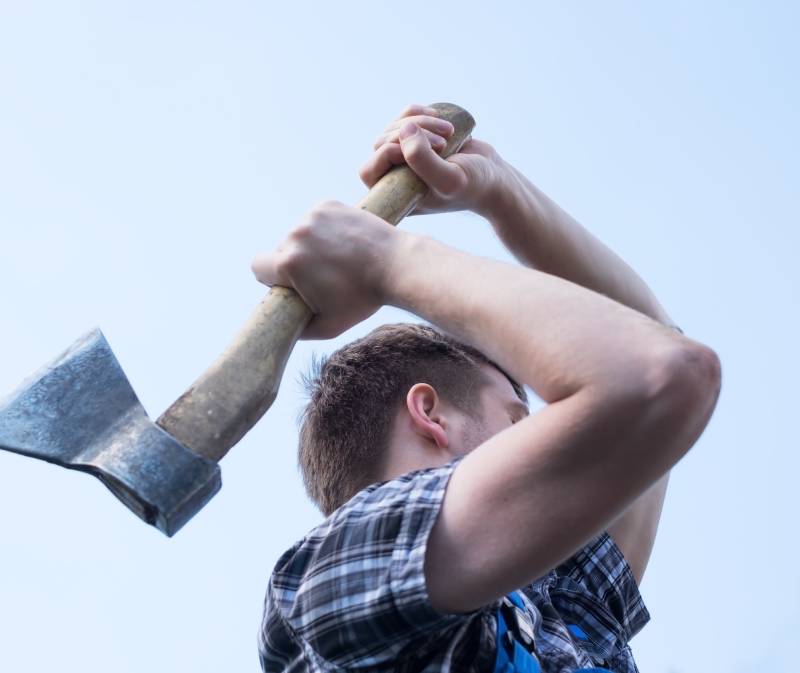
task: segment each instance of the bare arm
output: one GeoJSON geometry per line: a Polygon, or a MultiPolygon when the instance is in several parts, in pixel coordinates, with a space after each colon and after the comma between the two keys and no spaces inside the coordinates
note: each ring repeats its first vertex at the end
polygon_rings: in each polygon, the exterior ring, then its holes
{"type": "MultiPolygon", "coordinates": [[[[524,265],[564,279],[614,300],[612,305],[629,307],[653,326],[673,323],[643,281],[624,262],[501,159],[489,144],[473,139],[460,152],[443,162],[430,147],[431,134],[447,135],[425,111],[413,105],[388,127],[386,136],[376,144],[376,152],[361,170],[361,177],[369,187],[390,165],[405,162],[431,187],[419,213],[466,208],[487,216],[506,245],[524,265]]],[[[637,580],[641,579],[650,554],[666,488],[669,468],[682,454],[679,450],[661,473],[621,506],[605,523],[629,561],[637,580]]],[[[527,362],[535,365],[529,376],[551,376],[556,383],[574,372],[577,362],[597,364],[597,357],[613,367],[609,379],[596,381],[607,397],[621,381],[614,376],[622,354],[637,366],[629,335],[619,333],[620,340],[595,341],[597,321],[584,321],[585,348],[599,347],[599,352],[582,352],[566,342],[563,349],[565,360],[554,356],[555,343],[540,343],[537,331],[530,334],[527,342],[543,346],[539,359],[534,355],[527,362]]],[[[532,387],[550,406],[517,426],[555,417],[564,425],[560,431],[554,423],[549,434],[545,429],[547,422],[537,422],[536,430],[545,434],[530,442],[561,446],[569,456],[581,441],[567,436],[585,407],[572,408],[580,396],[596,422],[603,422],[596,412],[604,397],[589,402],[573,388],[571,397],[548,396],[496,350],[508,344],[498,332],[485,328],[485,316],[469,314],[475,328],[487,332],[495,339],[490,345],[482,342],[479,335],[472,335],[482,349],[532,387]]],[[[612,463],[603,463],[606,451],[629,457],[605,472],[607,479],[581,490],[575,512],[584,512],[591,520],[592,496],[600,510],[609,491],[625,487],[616,480],[637,480],[637,462],[644,454],[655,460],[659,454],[653,426],[643,430],[646,440],[630,424],[616,423],[629,429],[632,445],[625,450],[603,444],[598,431],[585,440],[584,456],[591,455],[607,469],[612,463]]],[[[695,353],[705,351],[713,372],[699,399],[688,395],[682,402],[696,407],[685,407],[672,424],[662,428],[685,452],[691,445],[680,432],[690,426],[699,433],[715,403],[719,384],[719,362],[710,350],[663,327],[661,336],[695,353]]],[[[551,510],[551,502],[539,502],[526,491],[511,509],[521,507],[519,519],[529,518],[528,525],[539,523],[542,513],[551,510]]],[[[546,324],[553,313],[537,313],[536,306],[522,300],[506,318],[511,326],[523,316],[534,316],[546,324]]],[[[448,317],[434,313],[430,296],[411,305],[410,309],[440,325],[448,317]]],[[[563,474],[556,484],[569,493],[581,481],[580,464],[564,459],[576,472],[563,474]]],[[[435,569],[437,557],[443,567],[462,549],[444,544],[450,555],[435,543],[430,566],[435,569]]],[[[529,358],[524,345],[515,344],[506,352],[512,357],[529,358]]],[[[470,342],[469,324],[461,319],[455,333],[470,342]]],[[[495,288],[495,300],[517,293],[517,288],[495,288]]],[[[428,276],[435,275],[437,261],[429,260],[428,276]]],[[[469,455],[460,468],[479,460],[469,455]]],[[[484,467],[490,472],[489,458],[486,465],[475,471],[476,478],[484,467]]],[[[550,335],[556,339],[564,339],[568,332],[550,335]]],[[[540,494],[546,490],[532,477],[540,494]]],[[[619,435],[613,441],[622,445],[626,440],[619,435]]],[[[614,409],[605,408],[605,415],[614,415],[614,409]]],[[[497,530],[508,530],[501,520],[497,530]]],[[[434,541],[443,534],[434,529],[434,541]]],[[[462,481],[455,473],[452,484],[462,481]]],[[[448,506],[446,497],[444,511],[454,511],[448,506]]],[[[468,270],[459,272],[474,279],[468,270]]],[[[504,450],[494,456],[511,454],[504,450]]]]}
{"type": "MultiPolygon", "coordinates": [[[[463,253],[429,238],[399,230],[360,210],[323,203],[275,252],[256,258],[252,268],[262,283],[294,286],[316,314],[304,332],[304,338],[332,338],[387,303],[413,312],[479,349],[548,403],[545,408],[489,438],[460,461],[451,475],[438,517],[426,544],[425,577],[432,605],[443,612],[462,612],[478,608],[543,575],[616,520],[687,452],[702,432],[716,404],[722,375],[719,359],[711,348],[680,335],[639,311],[596,291],[549,273],[463,253]]],[[[463,196],[481,192],[469,188],[492,174],[491,151],[476,141],[446,162],[432,153],[428,138],[409,124],[398,129],[399,149],[392,140],[380,147],[362,174],[367,184],[400,156],[432,187],[425,208],[459,207],[463,196]]]]}
{"type": "MultiPolygon", "coordinates": [[[[516,258],[523,264],[560,277],[601,293],[642,313],[665,325],[675,324],[645,283],[632,268],[510,165],[504,163],[501,175],[485,213],[499,237],[516,258]]],[[[669,475],[667,474],[631,504],[629,508],[609,526],[608,530],[622,550],[632,569],[636,578],[640,582],[651,554],[665,497],[669,475]]]]}
{"type": "Polygon", "coordinates": [[[712,350],[599,293],[546,273],[465,254],[429,238],[398,231],[397,242],[386,271],[384,302],[416,313],[483,351],[515,377],[532,387],[548,406],[492,437],[465,457],[452,473],[439,516],[429,539],[426,560],[426,580],[433,605],[442,611],[461,612],[477,608],[544,574],[609,525],[671,468],[697,439],[715,406],[720,380],[720,363],[712,350]]]}
{"type": "Polygon", "coordinates": [[[468,454],[454,469],[426,547],[425,576],[433,606],[443,611],[460,612],[480,607],[542,575],[603,530],[665,473],[697,441],[716,403],[720,378],[720,364],[714,351],[603,295],[547,273],[464,253],[431,239],[404,232],[359,209],[328,203],[314,209],[274,252],[258,255],[252,266],[257,278],[268,285],[294,286],[315,314],[302,335],[306,338],[331,338],[375,312],[383,303],[411,310],[479,349],[548,402],[545,408],[496,434],[468,454]]]}

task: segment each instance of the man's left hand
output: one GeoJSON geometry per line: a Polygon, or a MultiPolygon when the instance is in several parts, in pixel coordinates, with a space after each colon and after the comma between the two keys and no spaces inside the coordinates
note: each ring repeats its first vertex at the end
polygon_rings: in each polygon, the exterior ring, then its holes
{"type": "Polygon", "coordinates": [[[462,210],[470,210],[482,215],[488,214],[497,198],[506,171],[504,162],[490,144],[470,137],[458,152],[445,160],[438,154],[454,131],[451,123],[438,117],[435,109],[419,105],[409,105],[401,115],[390,123],[374,145],[375,152],[358,173],[369,189],[393,166],[406,163],[431,189],[411,214],[426,214],[462,210]]]}

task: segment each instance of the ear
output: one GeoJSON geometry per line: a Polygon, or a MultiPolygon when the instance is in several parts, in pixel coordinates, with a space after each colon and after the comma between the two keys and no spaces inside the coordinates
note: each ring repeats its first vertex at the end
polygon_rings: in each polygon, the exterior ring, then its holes
{"type": "Polygon", "coordinates": [[[444,426],[444,420],[442,402],[434,388],[427,383],[417,383],[412,386],[407,395],[406,402],[414,431],[423,436],[433,440],[439,448],[447,448],[449,444],[447,433],[444,426]]]}

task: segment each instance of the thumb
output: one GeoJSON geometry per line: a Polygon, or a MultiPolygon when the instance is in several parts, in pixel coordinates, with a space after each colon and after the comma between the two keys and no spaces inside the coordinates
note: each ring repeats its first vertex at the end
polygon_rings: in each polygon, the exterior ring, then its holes
{"type": "Polygon", "coordinates": [[[431,146],[427,136],[415,123],[409,122],[402,126],[399,132],[400,145],[405,161],[409,166],[430,188],[443,194],[450,194],[455,192],[464,185],[466,177],[461,168],[445,160],[436,153],[431,146]]]}

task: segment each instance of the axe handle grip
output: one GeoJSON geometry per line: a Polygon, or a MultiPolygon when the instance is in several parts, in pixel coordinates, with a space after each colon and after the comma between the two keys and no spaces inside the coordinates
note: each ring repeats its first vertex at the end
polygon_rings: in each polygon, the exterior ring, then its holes
{"type": "MultiPolygon", "coordinates": [[[[277,394],[286,363],[294,346],[313,314],[302,299],[292,288],[273,286],[232,342],[211,366],[155,422],[191,451],[218,462],[257,422],[272,404],[277,394]]],[[[405,164],[391,169],[371,188],[358,206],[395,225],[412,210],[429,189],[405,164]]],[[[443,118],[453,123],[455,130],[440,155],[446,157],[458,151],[469,136],[475,123],[471,115],[460,107],[446,103],[433,104],[443,118]]]]}

